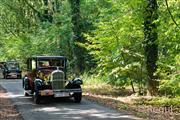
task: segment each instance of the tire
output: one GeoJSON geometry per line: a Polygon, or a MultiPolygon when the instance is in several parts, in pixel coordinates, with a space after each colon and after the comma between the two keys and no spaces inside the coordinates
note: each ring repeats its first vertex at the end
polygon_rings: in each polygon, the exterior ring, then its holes
{"type": "Polygon", "coordinates": [[[74,100],[76,103],[80,103],[82,98],[82,92],[80,93],[74,93],[74,100]]]}
{"type": "Polygon", "coordinates": [[[40,97],[36,92],[34,96],[34,101],[36,104],[40,104],[41,98],[40,99],[41,95],[40,97]]]}
{"type": "MultiPolygon", "coordinates": [[[[80,93],[74,93],[73,95],[75,104],[76,103],[80,103],[82,98],[82,92],[78,92],[80,93]]],[[[74,85],[73,84],[72,89],[80,88],[81,90],[81,86],[79,85],[74,85]]]]}
{"type": "Polygon", "coordinates": [[[6,79],[6,74],[7,73],[3,72],[3,79],[6,79]]]}
{"type": "Polygon", "coordinates": [[[37,85],[35,83],[35,90],[34,101],[36,104],[40,104],[41,98],[41,96],[39,94],[39,90],[37,85]]]}
{"type": "Polygon", "coordinates": [[[7,75],[6,74],[4,78],[7,79],[8,79],[7,75]]]}
{"type": "Polygon", "coordinates": [[[19,75],[18,74],[17,79],[21,79],[22,77],[23,76],[19,75]]]}
{"type": "Polygon", "coordinates": [[[25,87],[24,81],[24,77],[22,80],[22,88],[26,89],[25,88],[24,85],[25,87]]]}

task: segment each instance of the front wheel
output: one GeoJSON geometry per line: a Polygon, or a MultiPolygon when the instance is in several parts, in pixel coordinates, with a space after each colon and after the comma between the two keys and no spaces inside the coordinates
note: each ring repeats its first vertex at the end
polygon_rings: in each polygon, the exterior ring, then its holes
{"type": "Polygon", "coordinates": [[[7,75],[4,75],[4,79],[7,79],[7,75]]]}
{"type": "Polygon", "coordinates": [[[34,101],[36,104],[40,104],[40,103],[41,97],[40,99],[41,96],[36,94],[36,92],[34,96],[34,101]]]}
{"type": "MultiPolygon", "coordinates": [[[[35,91],[34,97],[34,101],[36,104],[40,104],[41,98],[41,96],[39,94],[39,88],[38,90],[36,83],[35,85],[35,89],[34,93],[35,91]]],[[[30,91],[33,92],[33,91],[34,90],[30,91]]]]}
{"type": "Polygon", "coordinates": [[[74,93],[74,100],[76,103],[80,103],[82,98],[82,92],[78,93],[74,93]]]}
{"type": "Polygon", "coordinates": [[[21,79],[22,77],[23,76],[19,75],[18,74],[17,79],[21,79]]]}

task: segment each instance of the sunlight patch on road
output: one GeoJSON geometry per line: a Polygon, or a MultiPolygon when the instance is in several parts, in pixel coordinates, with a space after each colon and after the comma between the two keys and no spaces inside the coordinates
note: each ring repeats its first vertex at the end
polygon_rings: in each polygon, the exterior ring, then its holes
{"type": "MultiPolygon", "coordinates": [[[[108,113],[108,112],[103,110],[101,111],[100,111],[96,109],[83,110],[75,109],[65,109],[63,108],[58,111],[54,111],[53,113],[50,114],[61,115],[59,114],[64,115],[68,115],[68,116],[73,114],[73,119],[81,119],[81,117],[83,117],[88,114],[88,116],[93,118],[108,119],[106,118],[112,119],[116,119],[120,118],[118,119],[123,118],[123,119],[130,118],[135,118],[130,116],[131,115],[127,115],[116,113],[108,113]],[[76,114],[77,113],[79,114],[76,114]]],[[[46,110],[48,110],[47,107],[46,110]]]]}
{"type": "Polygon", "coordinates": [[[46,107],[44,108],[40,108],[35,110],[35,111],[39,111],[50,112],[57,112],[61,110],[55,107],[46,107]]]}
{"type": "Polygon", "coordinates": [[[15,94],[8,92],[9,93],[4,93],[4,95],[0,97],[5,98],[14,98],[23,97],[23,95],[21,94],[15,94]]]}
{"type": "Polygon", "coordinates": [[[108,113],[94,113],[89,116],[95,117],[107,119],[108,118],[112,119],[119,118],[130,118],[130,116],[126,115],[113,114],[111,113],[112,114],[108,113]]]}

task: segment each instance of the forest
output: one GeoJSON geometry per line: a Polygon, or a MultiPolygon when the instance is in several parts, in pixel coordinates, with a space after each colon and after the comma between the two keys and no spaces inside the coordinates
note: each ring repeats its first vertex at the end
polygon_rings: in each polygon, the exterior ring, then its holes
{"type": "Polygon", "coordinates": [[[22,70],[26,67],[25,63],[27,58],[31,56],[41,55],[50,56],[66,56],[68,59],[70,74],[74,74],[82,77],[85,83],[97,84],[97,82],[104,83],[120,88],[125,88],[130,87],[131,90],[138,95],[162,96],[173,99],[178,98],[179,101],[180,91],[180,0],[1,0],[0,5],[0,60],[3,61],[15,59],[21,63],[22,70]]]}

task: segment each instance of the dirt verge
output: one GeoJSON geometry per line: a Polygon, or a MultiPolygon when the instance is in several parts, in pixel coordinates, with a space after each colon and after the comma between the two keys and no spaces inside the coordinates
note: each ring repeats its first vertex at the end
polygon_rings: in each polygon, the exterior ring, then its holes
{"type": "Polygon", "coordinates": [[[20,113],[17,111],[16,107],[15,107],[10,99],[6,93],[6,91],[0,84],[0,120],[23,120],[20,113]]]}
{"type": "MultiPolygon", "coordinates": [[[[111,97],[113,96],[96,95],[90,94],[84,94],[84,97],[89,100],[93,102],[95,102],[116,110],[120,112],[124,112],[130,114],[131,114],[138,117],[149,120],[164,120],[164,117],[167,120],[180,120],[180,115],[179,111],[175,110],[177,108],[173,108],[169,107],[168,108],[164,107],[157,107],[145,105],[139,105],[127,103],[121,102],[123,101],[116,98],[111,97]]],[[[125,98],[128,99],[128,98],[129,97],[125,98]]]]}

